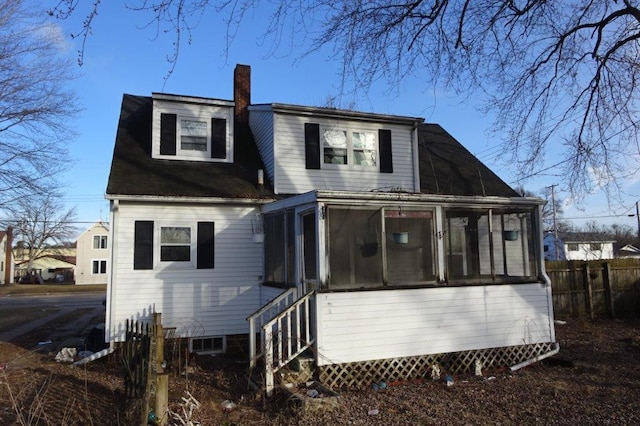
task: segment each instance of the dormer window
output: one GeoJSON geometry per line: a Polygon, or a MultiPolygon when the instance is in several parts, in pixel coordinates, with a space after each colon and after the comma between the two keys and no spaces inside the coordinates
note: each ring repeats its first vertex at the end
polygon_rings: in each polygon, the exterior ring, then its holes
{"type": "Polygon", "coordinates": [[[381,173],[393,173],[392,140],[391,130],[387,129],[370,130],[341,128],[336,126],[324,125],[317,123],[304,123],[305,149],[305,169],[338,168],[349,168],[353,171],[360,170],[377,170],[381,173]]]}
{"type": "Polygon", "coordinates": [[[180,119],[180,146],[181,150],[190,151],[207,151],[208,141],[208,127],[206,121],[202,121],[190,119],[180,119]]]}
{"type": "Polygon", "coordinates": [[[324,163],[328,164],[349,165],[369,167],[377,167],[377,140],[376,133],[368,131],[347,131],[327,128],[323,130],[322,135],[324,163]]]}
{"type": "Polygon", "coordinates": [[[154,94],[153,158],[176,160],[226,162],[233,162],[232,144],[233,138],[233,103],[219,100],[183,97],[177,97],[173,95],[154,94]]]}

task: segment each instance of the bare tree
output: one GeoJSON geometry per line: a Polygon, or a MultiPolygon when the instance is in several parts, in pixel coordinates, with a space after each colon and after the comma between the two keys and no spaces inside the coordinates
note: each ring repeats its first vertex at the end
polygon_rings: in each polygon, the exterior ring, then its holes
{"type": "MultiPolygon", "coordinates": [[[[378,79],[386,79],[392,88],[406,76],[417,75],[438,89],[443,87],[474,100],[481,99],[485,110],[497,117],[493,128],[503,141],[504,158],[517,163],[522,178],[550,171],[563,176],[566,187],[575,197],[597,188],[606,188],[607,194],[616,193],[621,178],[638,172],[640,151],[638,136],[638,79],[640,64],[640,11],[637,0],[474,0],[309,0],[268,2],[257,0],[139,0],[131,9],[146,13],[150,24],[157,26],[158,31],[173,31],[176,35],[173,54],[169,59],[175,65],[182,44],[190,42],[191,32],[207,11],[223,16],[227,27],[227,49],[247,16],[260,4],[262,11],[271,6],[271,16],[265,18],[264,34],[272,49],[270,53],[304,43],[308,53],[326,47],[332,48],[334,58],[342,64],[342,93],[359,95],[378,79]]],[[[77,0],[62,0],[50,13],[64,17],[74,10],[77,0]]],[[[79,34],[87,39],[100,2],[95,0],[79,34]]]]}
{"type": "Polygon", "coordinates": [[[17,243],[14,253],[15,259],[23,259],[27,261],[27,270],[30,276],[33,268],[33,262],[44,255],[62,255],[63,251],[56,250],[65,246],[68,241],[74,240],[77,230],[74,224],[76,217],[75,209],[64,210],[58,194],[53,193],[42,195],[35,195],[21,198],[7,206],[5,210],[7,219],[0,221],[4,226],[13,226],[14,239],[17,243]]]}
{"type": "MultiPolygon", "coordinates": [[[[552,231],[554,227],[554,210],[550,187],[544,187],[540,193],[538,193],[528,190],[521,186],[519,186],[514,189],[522,196],[540,198],[547,201],[542,210],[542,215],[543,229],[545,232],[552,231]]],[[[563,201],[561,198],[555,197],[555,216],[556,214],[555,222],[558,232],[564,232],[569,230],[570,226],[567,222],[563,220],[564,212],[562,205],[563,205],[563,201]]]]}
{"type": "Polygon", "coordinates": [[[53,179],[68,163],[66,146],[74,134],[70,129],[77,109],[74,94],[65,87],[74,74],[73,64],[61,54],[65,42],[63,34],[53,25],[38,21],[29,10],[24,0],[0,2],[0,211],[20,198],[36,193],[44,193],[48,188],[56,185],[53,179]]]}

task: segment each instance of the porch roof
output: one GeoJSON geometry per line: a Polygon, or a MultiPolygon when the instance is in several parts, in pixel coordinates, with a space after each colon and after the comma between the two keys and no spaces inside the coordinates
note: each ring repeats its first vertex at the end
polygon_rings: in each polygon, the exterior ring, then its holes
{"type": "Polygon", "coordinates": [[[494,206],[498,207],[519,206],[535,206],[545,204],[544,200],[537,198],[529,197],[467,196],[396,192],[357,192],[335,191],[320,191],[317,190],[279,200],[263,206],[263,211],[267,213],[288,208],[321,202],[347,205],[352,204],[363,205],[367,204],[380,206],[393,204],[414,205],[441,205],[445,204],[463,207],[471,207],[482,206],[489,207],[494,206]]]}

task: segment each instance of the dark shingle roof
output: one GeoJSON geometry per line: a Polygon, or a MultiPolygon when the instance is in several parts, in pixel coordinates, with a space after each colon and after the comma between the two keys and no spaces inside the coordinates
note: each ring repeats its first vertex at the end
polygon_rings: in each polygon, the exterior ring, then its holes
{"type": "MultiPolygon", "coordinates": [[[[257,187],[257,170],[262,167],[254,153],[235,153],[236,161],[232,164],[227,163],[163,160],[151,158],[152,98],[125,94],[123,98],[122,106],[107,189],[107,195],[139,195],[240,198],[260,198],[269,195],[257,187]]],[[[252,139],[248,145],[256,150],[252,139]]]]}
{"type": "Polygon", "coordinates": [[[488,196],[516,197],[520,195],[481,162],[440,126],[436,124],[421,124],[418,128],[420,180],[421,193],[466,196],[488,196]]]}

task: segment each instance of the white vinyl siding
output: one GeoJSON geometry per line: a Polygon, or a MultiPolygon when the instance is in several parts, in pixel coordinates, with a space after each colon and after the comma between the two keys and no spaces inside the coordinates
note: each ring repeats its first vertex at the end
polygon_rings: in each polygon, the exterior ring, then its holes
{"type": "Polygon", "coordinates": [[[193,102],[177,102],[158,99],[153,99],[152,142],[152,158],[175,160],[222,162],[233,163],[233,106],[228,106],[229,102],[223,101],[208,100],[200,104],[196,103],[197,97],[193,102]],[[180,133],[181,120],[202,122],[208,128],[208,151],[184,150],[180,148],[181,142],[179,137],[176,141],[177,155],[160,155],[161,121],[161,114],[175,114],[177,119],[176,126],[177,137],[180,133]],[[211,158],[211,118],[226,119],[226,159],[211,158]]]}
{"type": "Polygon", "coordinates": [[[521,284],[517,285],[504,285],[372,291],[366,292],[323,293],[316,296],[318,319],[318,358],[320,365],[444,353],[545,342],[553,342],[555,338],[552,326],[553,318],[550,312],[550,287],[539,284],[521,284]]]}
{"type": "MultiPolygon", "coordinates": [[[[149,318],[154,309],[163,315],[162,319],[164,327],[176,327],[178,334],[184,337],[217,336],[248,333],[247,315],[260,307],[260,283],[263,263],[262,244],[253,242],[251,222],[258,210],[254,207],[209,205],[182,205],[174,203],[161,204],[121,202],[115,217],[116,243],[114,267],[115,271],[111,286],[113,305],[109,307],[110,313],[108,328],[109,338],[122,341],[125,320],[129,318],[149,318]],[[154,221],[154,230],[162,225],[183,226],[196,226],[197,222],[215,222],[215,267],[211,269],[184,268],[180,269],[159,267],[156,263],[152,270],[133,270],[134,239],[134,224],[136,220],[154,221]]],[[[154,257],[160,242],[154,238],[154,257]]]]}
{"type": "Polygon", "coordinates": [[[274,138],[273,115],[272,111],[254,110],[250,110],[249,117],[249,124],[260,154],[262,160],[264,165],[266,174],[273,183],[274,179],[274,138]]]}
{"type": "Polygon", "coordinates": [[[252,130],[277,194],[298,194],[314,190],[361,191],[401,189],[414,192],[414,172],[412,130],[411,125],[396,125],[371,122],[342,120],[285,114],[252,110],[250,114],[252,130]],[[366,167],[351,165],[339,167],[322,163],[321,169],[305,169],[305,123],[317,123],[322,128],[336,126],[347,131],[368,131],[377,133],[381,129],[391,130],[393,161],[393,173],[380,173],[379,167],[366,167]],[[267,115],[273,115],[273,127],[271,134],[276,136],[269,136],[269,120],[267,115]],[[269,151],[270,142],[274,145],[272,155],[269,151]]]}

